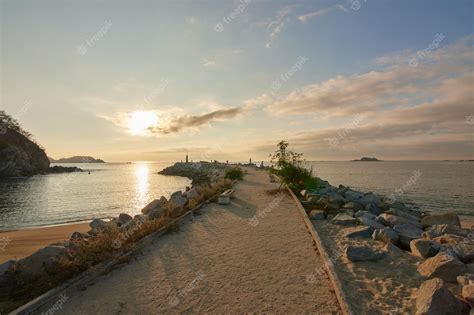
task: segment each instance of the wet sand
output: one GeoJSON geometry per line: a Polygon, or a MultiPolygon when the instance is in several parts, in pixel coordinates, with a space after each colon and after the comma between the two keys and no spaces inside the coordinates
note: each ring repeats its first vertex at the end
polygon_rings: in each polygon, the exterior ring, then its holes
{"type": "Polygon", "coordinates": [[[48,227],[25,229],[7,232],[0,232],[0,264],[10,260],[18,260],[32,254],[38,250],[50,244],[64,240],[68,240],[73,232],[86,232],[90,229],[88,221],[87,223],[81,223],[48,227]]]}

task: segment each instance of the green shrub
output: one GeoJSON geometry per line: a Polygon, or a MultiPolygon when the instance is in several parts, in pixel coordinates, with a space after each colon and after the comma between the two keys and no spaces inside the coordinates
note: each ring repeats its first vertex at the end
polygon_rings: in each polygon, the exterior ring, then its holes
{"type": "Polygon", "coordinates": [[[235,180],[242,180],[244,176],[244,173],[242,169],[238,167],[234,167],[234,168],[227,169],[225,172],[225,177],[226,179],[235,180]]]}
{"type": "Polygon", "coordinates": [[[273,166],[270,169],[270,173],[279,177],[283,186],[284,183],[289,186],[293,191],[308,190],[313,191],[317,189],[318,185],[318,179],[312,176],[312,169],[308,169],[302,166],[304,161],[301,153],[296,153],[288,149],[289,143],[285,141],[280,141],[277,145],[278,148],[273,155],[270,155],[273,166]]]}

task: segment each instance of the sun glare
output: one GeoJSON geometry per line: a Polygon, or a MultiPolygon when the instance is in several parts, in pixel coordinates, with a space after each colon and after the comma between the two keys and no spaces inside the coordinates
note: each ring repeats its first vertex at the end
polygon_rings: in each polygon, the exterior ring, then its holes
{"type": "Polygon", "coordinates": [[[152,111],[138,111],[131,113],[130,118],[128,124],[129,132],[134,135],[146,135],[149,127],[155,126],[158,122],[158,119],[156,113],[152,111]]]}

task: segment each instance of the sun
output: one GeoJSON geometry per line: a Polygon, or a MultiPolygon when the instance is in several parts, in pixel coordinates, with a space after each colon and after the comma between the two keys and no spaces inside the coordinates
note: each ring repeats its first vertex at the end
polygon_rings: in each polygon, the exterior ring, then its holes
{"type": "Polygon", "coordinates": [[[157,114],[153,111],[136,111],[131,113],[129,118],[128,125],[129,132],[133,135],[145,135],[148,133],[148,129],[153,126],[157,125],[158,121],[157,114]]]}

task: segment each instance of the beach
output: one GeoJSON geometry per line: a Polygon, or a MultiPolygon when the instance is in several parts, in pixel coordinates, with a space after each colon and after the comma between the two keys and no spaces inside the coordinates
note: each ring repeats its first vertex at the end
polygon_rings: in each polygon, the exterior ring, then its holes
{"type": "Polygon", "coordinates": [[[50,244],[69,239],[72,233],[77,232],[86,233],[89,229],[89,222],[84,223],[78,223],[44,227],[18,230],[0,233],[0,246],[0,264],[1,264],[9,260],[18,260],[32,254],[38,250],[50,244]]]}

